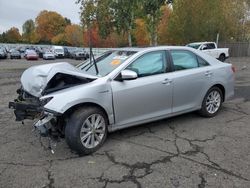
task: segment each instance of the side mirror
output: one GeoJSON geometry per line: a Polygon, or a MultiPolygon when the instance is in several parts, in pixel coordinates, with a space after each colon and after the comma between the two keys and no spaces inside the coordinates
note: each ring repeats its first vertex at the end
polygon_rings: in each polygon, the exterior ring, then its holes
{"type": "Polygon", "coordinates": [[[138,77],[137,73],[131,70],[123,70],[122,72],[121,70],[121,75],[120,79],[123,80],[133,80],[138,78],[138,77]]]}

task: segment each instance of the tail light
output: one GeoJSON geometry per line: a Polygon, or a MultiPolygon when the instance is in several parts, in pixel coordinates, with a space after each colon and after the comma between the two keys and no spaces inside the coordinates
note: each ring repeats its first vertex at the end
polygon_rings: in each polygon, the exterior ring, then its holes
{"type": "Polygon", "coordinates": [[[234,74],[236,71],[236,70],[234,66],[232,64],[231,68],[234,74]]]}

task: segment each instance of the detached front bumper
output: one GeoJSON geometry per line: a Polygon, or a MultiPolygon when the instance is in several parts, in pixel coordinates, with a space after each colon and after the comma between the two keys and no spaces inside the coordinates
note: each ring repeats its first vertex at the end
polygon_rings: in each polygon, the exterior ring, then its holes
{"type": "Polygon", "coordinates": [[[56,135],[57,133],[58,127],[56,126],[57,124],[57,120],[58,116],[61,116],[61,114],[54,112],[48,110],[48,111],[41,106],[34,104],[27,103],[23,101],[19,101],[17,100],[13,102],[9,102],[9,107],[10,109],[14,109],[14,113],[16,117],[16,121],[22,121],[26,119],[32,119],[30,120],[38,119],[33,125],[39,132],[42,136],[56,135]]]}
{"type": "Polygon", "coordinates": [[[43,113],[43,109],[40,105],[36,104],[32,104],[24,102],[25,101],[19,101],[17,100],[13,102],[9,102],[9,107],[10,109],[14,109],[14,113],[16,117],[16,121],[23,121],[25,119],[30,119],[32,120],[38,117],[43,113]]]}

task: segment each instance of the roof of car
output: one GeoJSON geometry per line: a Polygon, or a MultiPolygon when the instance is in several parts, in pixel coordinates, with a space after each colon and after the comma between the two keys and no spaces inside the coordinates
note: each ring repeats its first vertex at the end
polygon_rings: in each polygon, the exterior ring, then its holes
{"type": "Polygon", "coordinates": [[[213,42],[203,41],[205,42],[196,42],[190,43],[188,44],[199,45],[205,43],[215,43],[213,42]]]}
{"type": "Polygon", "coordinates": [[[136,51],[134,52],[138,51],[136,52],[147,50],[155,50],[159,49],[157,50],[166,49],[189,49],[189,47],[183,46],[155,46],[151,47],[128,47],[118,48],[114,48],[114,50],[127,51],[136,51]]]}

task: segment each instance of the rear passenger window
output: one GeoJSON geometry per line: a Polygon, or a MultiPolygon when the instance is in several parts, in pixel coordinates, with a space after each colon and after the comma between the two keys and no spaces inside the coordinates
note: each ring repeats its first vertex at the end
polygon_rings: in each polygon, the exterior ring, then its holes
{"type": "Polygon", "coordinates": [[[169,53],[171,53],[172,58],[175,71],[189,69],[195,68],[199,67],[197,60],[197,56],[191,52],[183,50],[173,50],[169,53]]]}
{"type": "Polygon", "coordinates": [[[209,63],[200,57],[198,55],[197,57],[199,65],[199,67],[209,66],[209,63]]]}
{"type": "Polygon", "coordinates": [[[213,43],[208,43],[207,45],[208,49],[215,49],[215,44],[213,43]]]}

